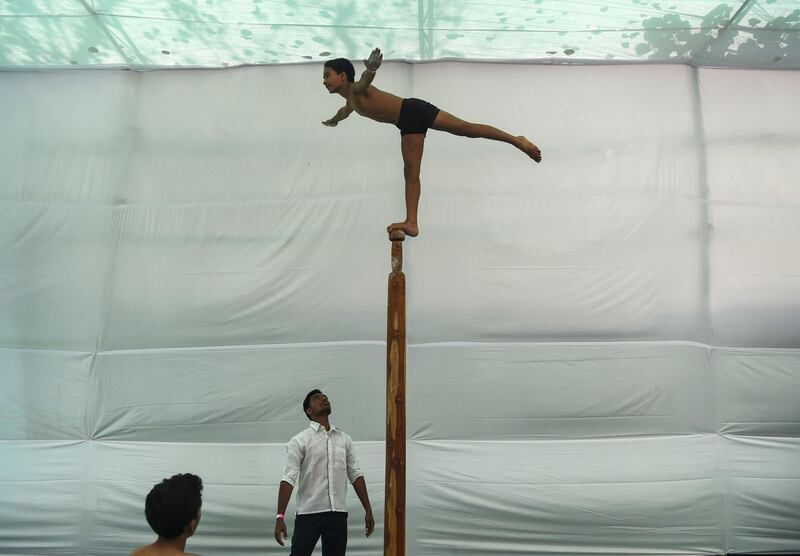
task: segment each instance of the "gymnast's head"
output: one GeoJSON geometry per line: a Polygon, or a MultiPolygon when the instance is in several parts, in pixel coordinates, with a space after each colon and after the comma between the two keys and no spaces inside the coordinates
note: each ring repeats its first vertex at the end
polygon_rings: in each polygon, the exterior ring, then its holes
{"type": "Polygon", "coordinates": [[[199,523],[201,516],[201,494],[203,487],[201,478],[195,474],[186,473],[174,475],[168,479],[163,480],[154,486],[146,497],[145,510],[146,520],[156,534],[162,539],[173,539],[183,536],[187,538],[193,535],[199,523]]]}
{"type": "Polygon", "coordinates": [[[347,82],[354,83],[355,71],[354,67],[350,61],[344,58],[336,58],[338,59],[329,60],[324,63],[323,74],[323,85],[332,93],[337,92],[341,86],[347,82]]]}

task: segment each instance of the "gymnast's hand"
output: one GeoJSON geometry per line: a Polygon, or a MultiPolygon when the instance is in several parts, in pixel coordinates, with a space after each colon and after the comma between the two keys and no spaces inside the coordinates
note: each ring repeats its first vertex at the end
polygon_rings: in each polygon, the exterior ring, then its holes
{"type": "Polygon", "coordinates": [[[368,70],[374,72],[381,66],[383,56],[379,48],[375,48],[370,55],[368,59],[364,60],[364,63],[368,70]]]}

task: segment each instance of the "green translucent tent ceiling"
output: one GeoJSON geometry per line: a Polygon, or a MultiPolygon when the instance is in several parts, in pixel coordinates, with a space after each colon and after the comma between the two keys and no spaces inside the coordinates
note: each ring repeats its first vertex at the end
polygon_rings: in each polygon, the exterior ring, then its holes
{"type": "Polygon", "coordinates": [[[706,0],[625,0],[592,2],[585,0],[97,0],[0,0],[0,69],[80,67],[119,67],[142,69],[179,66],[208,67],[317,61],[334,56],[363,58],[373,46],[383,47],[387,59],[415,61],[445,59],[571,63],[675,62],[696,65],[800,69],[800,0],[760,0],[734,1],[706,0]]]}

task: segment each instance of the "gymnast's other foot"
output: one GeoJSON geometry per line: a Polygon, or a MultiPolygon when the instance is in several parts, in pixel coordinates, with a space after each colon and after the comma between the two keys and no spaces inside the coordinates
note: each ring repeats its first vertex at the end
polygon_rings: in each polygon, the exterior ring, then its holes
{"type": "Polygon", "coordinates": [[[542,159],[541,151],[540,151],[539,147],[534,144],[530,141],[524,136],[518,136],[519,143],[518,143],[517,147],[524,152],[531,158],[538,163],[540,163],[542,159]]]}
{"type": "Polygon", "coordinates": [[[419,230],[416,222],[403,221],[405,222],[393,223],[387,227],[387,232],[390,233],[394,230],[400,230],[404,231],[406,235],[411,237],[415,237],[419,234],[419,230]]]}

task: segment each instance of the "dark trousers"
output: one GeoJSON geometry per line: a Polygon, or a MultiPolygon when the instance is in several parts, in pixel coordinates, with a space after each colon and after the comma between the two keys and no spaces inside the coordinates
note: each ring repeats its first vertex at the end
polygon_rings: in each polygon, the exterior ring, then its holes
{"type": "Polygon", "coordinates": [[[290,556],[310,556],[320,538],[322,539],[322,556],[344,556],[346,552],[347,536],[347,512],[323,512],[312,514],[304,514],[296,516],[292,538],[292,548],[290,556]]]}

